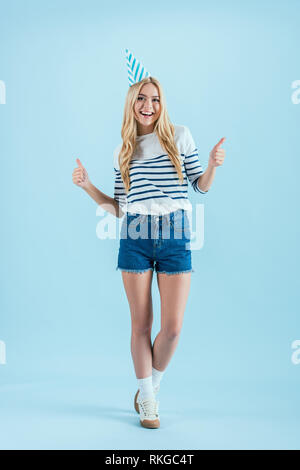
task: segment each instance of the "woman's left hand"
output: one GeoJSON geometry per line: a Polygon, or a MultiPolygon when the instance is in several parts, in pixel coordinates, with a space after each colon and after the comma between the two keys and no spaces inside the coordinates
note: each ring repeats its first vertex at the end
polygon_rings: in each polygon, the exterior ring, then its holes
{"type": "Polygon", "coordinates": [[[220,139],[220,140],[213,148],[210,153],[209,156],[208,166],[211,166],[216,167],[222,165],[225,157],[225,150],[219,147],[223,144],[224,140],[225,142],[225,137],[224,137],[220,139]]]}

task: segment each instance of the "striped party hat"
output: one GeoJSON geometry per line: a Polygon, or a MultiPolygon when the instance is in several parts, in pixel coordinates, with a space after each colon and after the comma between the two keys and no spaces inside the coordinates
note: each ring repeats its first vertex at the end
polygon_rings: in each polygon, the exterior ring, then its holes
{"type": "Polygon", "coordinates": [[[150,76],[150,74],[145,68],[141,62],[136,59],[132,52],[127,49],[126,48],[127,70],[128,72],[129,86],[131,86],[136,83],[149,76],[150,76]]]}

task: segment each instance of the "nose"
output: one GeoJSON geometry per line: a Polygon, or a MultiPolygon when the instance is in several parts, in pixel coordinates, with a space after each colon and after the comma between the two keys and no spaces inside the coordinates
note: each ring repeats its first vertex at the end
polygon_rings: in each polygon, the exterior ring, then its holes
{"type": "Polygon", "coordinates": [[[147,103],[150,104],[151,104],[151,106],[148,107],[146,101],[144,104],[143,102],[143,107],[140,109],[144,112],[154,112],[153,106],[152,106],[152,102],[151,101],[147,103]]]}

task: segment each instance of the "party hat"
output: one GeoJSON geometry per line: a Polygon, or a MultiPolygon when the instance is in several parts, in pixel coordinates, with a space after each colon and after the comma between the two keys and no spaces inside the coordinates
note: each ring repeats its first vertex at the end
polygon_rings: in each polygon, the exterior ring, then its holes
{"type": "Polygon", "coordinates": [[[132,52],[127,49],[126,48],[127,68],[128,74],[129,86],[131,86],[136,83],[137,83],[146,77],[150,76],[150,74],[145,68],[141,62],[136,59],[132,52]]]}

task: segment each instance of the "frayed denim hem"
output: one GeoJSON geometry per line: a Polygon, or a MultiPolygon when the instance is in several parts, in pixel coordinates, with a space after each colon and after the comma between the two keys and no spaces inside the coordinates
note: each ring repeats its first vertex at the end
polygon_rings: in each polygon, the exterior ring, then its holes
{"type": "Polygon", "coordinates": [[[193,269],[189,269],[189,270],[174,272],[158,271],[156,272],[159,273],[164,273],[169,275],[176,274],[184,273],[189,272],[195,272],[195,270],[193,269]]]}
{"type": "Polygon", "coordinates": [[[116,269],[117,270],[119,270],[127,272],[141,273],[145,272],[149,270],[154,270],[154,268],[147,268],[143,270],[137,270],[131,269],[121,268],[117,266],[116,269]]]}

